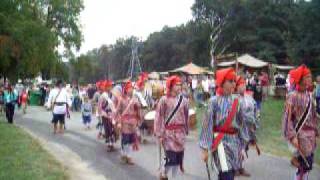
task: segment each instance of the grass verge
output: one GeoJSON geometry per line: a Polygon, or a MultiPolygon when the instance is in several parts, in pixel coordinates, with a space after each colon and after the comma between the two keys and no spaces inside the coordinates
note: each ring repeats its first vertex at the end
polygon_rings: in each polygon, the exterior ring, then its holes
{"type": "MultiPolygon", "coordinates": [[[[257,132],[258,143],[263,152],[264,152],[280,156],[290,157],[291,153],[288,149],[288,146],[284,139],[282,135],[282,116],[284,108],[284,100],[278,100],[270,98],[263,103],[262,107],[260,127],[257,132]]],[[[197,122],[198,132],[199,132],[204,114],[206,112],[204,107],[198,107],[196,111],[197,122]]],[[[320,166],[320,141],[318,138],[318,147],[315,154],[315,162],[320,166]]]]}
{"type": "Polygon", "coordinates": [[[65,180],[70,179],[66,171],[61,164],[60,164],[46,151],[40,146],[39,142],[35,140],[29,135],[21,129],[13,125],[7,124],[0,116],[0,179],[7,179],[24,180],[28,179],[37,180],[65,180]]]}
{"type": "MultiPolygon", "coordinates": [[[[280,100],[272,99],[271,98],[269,99],[263,103],[261,117],[260,128],[257,132],[257,133],[259,144],[262,148],[264,152],[272,153],[272,154],[289,157],[291,154],[289,150],[288,151],[288,146],[284,139],[282,135],[282,118],[284,107],[284,100],[280,100]]],[[[315,153],[315,161],[319,166],[320,164],[320,147],[318,146],[315,153]]],[[[320,145],[319,142],[320,143],[318,138],[318,145],[320,145]]]]}

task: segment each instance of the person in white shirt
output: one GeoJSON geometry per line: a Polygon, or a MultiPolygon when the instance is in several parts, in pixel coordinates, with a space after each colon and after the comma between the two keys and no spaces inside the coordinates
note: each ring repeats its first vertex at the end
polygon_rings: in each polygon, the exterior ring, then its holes
{"type": "Polygon", "coordinates": [[[48,108],[53,110],[53,117],[52,121],[54,130],[54,134],[59,133],[63,134],[64,132],[65,118],[66,113],[69,119],[69,108],[71,105],[71,100],[66,90],[63,86],[62,80],[58,80],[55,88],[51,90],[49,95],[48,102],[48,108]],[[59,127],[58,125],[59,122],[59,127]]]}
{"type": "Polygon", "coordinates": [[[209,80],[207,76],[204,76],[201,83],[202,83],[202,87],[204,92],[204,96],[203,99],[206,100],[210,97],[209,90],[209,80]]]}
{"type": "Polygon", "coordinates": [[[192,77],[192,80],[191,87],[193,91],[197,88],[198,84],[198,80],[197,77],[192,77]]]}
{"type": "Polygon", "coordinates": [[[215,95],[215,87],[216,87],[214,78],[211,76],[210,76],[208,81],[210,82],[208,82],[209,86],[209,93],[211,97],[215,95]]]}

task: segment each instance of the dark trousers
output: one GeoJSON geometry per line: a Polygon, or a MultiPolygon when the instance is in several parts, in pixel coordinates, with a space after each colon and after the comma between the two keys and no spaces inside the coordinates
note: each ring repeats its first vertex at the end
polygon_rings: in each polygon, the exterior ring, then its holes
{"type": "Polygon", "coordinates": [[[320,113],[320,97],[316,97],[316,110],[319,115],[320,113]]]}
{"type": "Polygon", "coordinates": [[[229,170],[231,171],[224,172],[220,172],[218,176],[220,177],[217,179],[222,180],[234,180],[234,178],[235,174],[233,170],[229,170]]]}
{"type": "Polygon", "coordinates": [[[15,107],[13,103],[7,103],[6,106],[6,117],[8,121],[8,123],[12,124],[13,123],[14,109],[15,107]]]}

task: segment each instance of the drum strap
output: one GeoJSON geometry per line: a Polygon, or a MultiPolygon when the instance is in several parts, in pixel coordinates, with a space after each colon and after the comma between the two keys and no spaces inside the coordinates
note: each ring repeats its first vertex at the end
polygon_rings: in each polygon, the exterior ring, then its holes
{"type": "Polygon", "coordinates": [[[178,110],[182,102],[183,98],[182,94],[181,96],[180,94],[179,99],[177,105],[175,107],[168,117],[165,122],[165,126],[167,126],[170,122],[178,110]]]}

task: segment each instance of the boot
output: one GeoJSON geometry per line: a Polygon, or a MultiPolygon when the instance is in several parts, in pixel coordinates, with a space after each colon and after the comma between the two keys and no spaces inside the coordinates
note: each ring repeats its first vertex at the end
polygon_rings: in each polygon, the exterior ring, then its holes
{"type": "Polygon", "coordinates": [[[168,177],[162,175],[161,174],[159,179],[162,180],[168,180],[168,177]]]}
{"type": "Polygon", "coordinates": [[[183,164],[180,164],[180,171],[183,173],[185,173],[185,168],[184,170],[183,164]]]}
{"type": "Polygon", "coordinates": [[[130,165],[134,165],[134,163],[131,158],[127,157],[127,164],[130,165]]]}
{"type": "Polygon", "coordinates": [[[249,173],[243,168],[242,167],[239,171],[240,175],[246,177],[250,177],[251,176],[250,173],[249,173]]]}
{"type": "Polygon", "coordinates": [[[127,157],[125,156],[121,156],[120,161],[121,159],[121,163],[126,164],[127,162],[127,157]]]}

